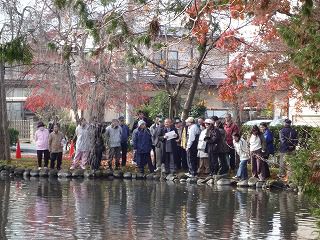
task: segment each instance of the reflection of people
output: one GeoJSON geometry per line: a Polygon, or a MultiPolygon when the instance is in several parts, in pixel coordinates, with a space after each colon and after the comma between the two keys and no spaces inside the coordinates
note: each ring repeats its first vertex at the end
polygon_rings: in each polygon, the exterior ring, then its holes
{"type": "Polygon", "coordinates": [[[88,159],[91,145],[90,138],[89,130],[89,126],[84,118],[83,117],[80,121],[80,125],[77,126],[75,133],[77,138],[76,145],[76,151],[71,168],[69,169],[74,169],[78,167],[79,161],[81,161],[80,166],[83,170],[84,169],[88,159]]]}
{"type": "Polygon", "coordinates": [[[35,133],[35,138],[37,154],[38,164],[39,169],[41,169],[42,165],[42,158],[44,158],[44,168],[47,168],[50,156],[49,149],[49,133],[48,129],[46,129],[44,124],[43,122],[39,122],[37,126],[38,129],[37,130],[35,133]]]}
{"type": "Polygon", "coordinates": [[[150,153],[152,148],[152,142],[151,135],[149,131],[146,127],[146,123],[142,120],[141,119],[138,123],[138,128],[134,131],[133,136],[134,134],[133,141],[133,146],[136,153],[136,159],[138,167],[139,167],[140,173],[144,173],[144,168],[147,163],[149,168],[150,173],[154,171],[153,163],[152,165],[150,153]]]}
{"type": "Polygon", "coordinates": [[[64,135],[59,131],[59,127],[56,123],[53,127],[53,131],[49,136],[49,141],[50,161],[50,168],[53,169],[54,169],[55,165],[55,161],[57,161],[57,169],[60,170],[62,161],[63,148],[65,141],[64,135]]]}

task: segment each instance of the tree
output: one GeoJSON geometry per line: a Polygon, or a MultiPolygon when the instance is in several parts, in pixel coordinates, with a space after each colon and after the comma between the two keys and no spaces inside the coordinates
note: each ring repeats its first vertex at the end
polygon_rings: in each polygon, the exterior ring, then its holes
{"type": "Polygon", "coordinates": [[[320,4],[318,1],[306,0],[297,13],[291,16],[288,23],[280,26],[279,29],[280,34],[288,47],[288,55],[293,67],[295,68],[295,71],[291,72],[290,76],[293,80],[294,85],[301,94],[302,92],[303,99],[305,100],[314,107],[319,107],[320,97],[320,29],[320,4]]]}
{"type": "MultiPolygon", "coordinates": [[[[1,14],[4,18],[4,23],[1,28],[0,33],[0,159],[6,160],[10,160],[10,143],[8,129],[7,106],[6,99],[5,76],[6,69],[15,63],[22,63],[26,64],[31,62],[32,56],[31,50],[26,40],[28,34],[28,30],[27,26],[32,19],[32,13],[33,9],[29,7],[26,7],[19,10],[18,3],[17,1],[1,1],[0,10],[1,14]]],[[[28,25],[32,27],[32,24],[28,25]]]]}

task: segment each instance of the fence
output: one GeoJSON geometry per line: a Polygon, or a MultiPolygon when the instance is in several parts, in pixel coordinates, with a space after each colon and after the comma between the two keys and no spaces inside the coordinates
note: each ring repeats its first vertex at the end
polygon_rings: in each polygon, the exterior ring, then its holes
{"type": "Polygon", "coordinates": [[[34,128],[33,120],[11,120],[13,121],[9,121],[9,128],[13,128],[19,131],[19,140],[25,142],[32,142],[33,138],[34,128]]]}

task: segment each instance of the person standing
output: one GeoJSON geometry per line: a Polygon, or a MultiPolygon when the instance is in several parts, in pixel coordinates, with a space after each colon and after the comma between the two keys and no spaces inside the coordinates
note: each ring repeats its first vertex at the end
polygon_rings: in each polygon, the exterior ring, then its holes
{"type": "Polygon", "coordinates": [[[251,158],[252,174],[253,177],[259,178],[259,180],[263,181],[270,176],[270,171],[269,173],[268,165],[263,162],[267,160],[265,160],[265,156],[267,155],[267,147],[266,142],[264,136],[260,131],[258,127],[259,126],[254,125],[251,131],[251,135],[249,141],[249,145],[251,158]]]}
{"type": "Polygon", "coordinates": [[[111,171],[112,169],[112,162],[114,158],[115,160],[115,170],[119,170],[120,165],[121,145],[122,129],[119,125],[119,123],[118,119],[113,119],[111,125],[106,128],[106,146],[107,144],[109,154],[108,155],[108,166],[111,171]]]}
{"type": "Polygon", "coordinates": [[[205,140],[207,143],[207,151],[209,156],[210,168],[210,174],[211,176],[216,175],[219,173],[219,150],[221,147],[221,137],[219,129],[215,126],[213,121],[210,118],[210,123],[208,120],[208,129],[207,134],[205,138],[205,140]]]}
{"type": "Polygon", "coordinates": [[[125,118],[122,116],[120,116],[119,119],[121,130],[121,155],[122,157],[121,166],[124,167],[126,166],[127,159],[128,145],[128,139],[130,135],[130,131],[128,126],[129,125],[125,124],[125,118]]]}
{"type": "Polygon", "coordinates": [[[236,167],[236,155],[233,144],[233,140],[232,135],[236,133],[239,133],[239,129],[238,127],[233,121],[230,113],[228,113],[225,118],[224,131],[225,129],[226,135],[226,143],[228,144],[229,150],[227,154],[227,156],[229,160],[230,169],[234,171],[236,167]]]}
{"type": "Polygon", "coordinates": [[[35,133],[35,138],[37,154],[38,165],[39,171],[42,167],[42,157],[44,160],[44,168],[47,169],[50,156],[49,147],[49,133],[48,129],[46,129],[44,124],[43,122],[39,122],[37,126],[37,130],[35,133]]]}
{"type": "Polygon", "coordinates": [[[144,174],[144,168],[147,163],[149,168],[150,173],[154,173],[154,168],[152,164],[151,159],[150,153],[152,148],[152,142],[151,135],[149,131],[146,126],[146,123],[142,120],[141,119],[138,123],[138,128],[134,131],[133,142],[133,146],[134,150],[136,153],[136,161],[139,168],[140,173],[144,174]]]}
{"type": "Polygon", "coordinates": [[[91,143],[89,130],[89,126],[84,118],[80,118],[80,125],[77,126],[75,133],[77,138],[76,145],[76,151],[75,156],[73,160],[72,166],[70,168],[71,170],[77,168],[79,164],[80,160],[81,161],[80,166],[84,170],[87,163],[90,151],[91,143]]]}
{"type": "Polygon", "coordinates": [[[189,117],[186,121],[186,125],[188,126],[187,141],[186,147],[187,155],[187,161],[189,170],[189,174],[185,174],[189,177],[193,177],[197,175],[198,160],[197,155],[197,148],[200,132],[200,130],[195,121],[193,117],[189,117]]]}
{"type": "Polygon", "coordinates": [[[210,172],[210,166],[209,161],[208,154],[206,151],[206,147],[207,143],[205,140],[206,135],[207,137],[207,132],[209,128],[212,123],[212,120],[210,119],[206,119],[204,123],[205,125],[205,129],[202,130],[200,134],[197,149],[198,149],[199,165],[198,172],[199,176],[202,175],[208,175],[210,172]]]}
{"type": "Polygon", "coordinates": [[[146,123],[146,127],[149,128],[151,127],[152,123],[151,119],[150,121],[149,119],[145,114],[143,111],[139,110],[137,114],[138,116],[138,117],[135,121],[132,128],[131,132],[133,132],[137,127],[138,129],[138,123],[141,119],[142,120],[146,123]]]}
{"type": "Polygon", "coordinates": [[[154,123],[153,123],[149,129],[151,134],[152,140],[152,148],[154,159],[154,165],[156,168],[157,162],[156,149],[157,133],[156,135],[157,131],[157,130],[160,125],[162,121],[161,117],[159,116],[158,115],[155,119],[154,123]]]}
{"type": "Polygon", "coordinates": [[[95,151],[93,152],[91,152],[91,166],[93,170],[98,170],[100,167],[102,159],[103,153],[105,150],[105,148],[103,136],[105,132],[105,127],[100,123],[99,123],[95,120],[93,124],[92,123],[91,128],[94,132],[94,147],[95,151]]]}
{"type": "Polygon", "coordinates": [[[234,134],[233,135],[233,144],[238,155],[239,155],[240,161],[239,167],[237,173],[235,177],[236,178],[240,180],[245,180],[248,178],[248,174],[247,165],[249,158],[250,160],[248,145],[247,147],[247,142],[242,138],[241,138],[240,134],[236,133],[234,134]]]}
{"type": "MultiPolygon", "coordinates": [[[[157,172],[161,172],[162,171],[163,161],[163,144],[164,144],[160,139],[160,135],[164,126],[163,122],[160,118],[159,122],[159,126],[154,129],[154,134],[152,137],[152,141],[155,147],[155,163],[154,165],[156,169],[155,171],[157,172]]],[[[152,135],[151,132],[150,134],[152,135]]]]}
{"type": "Polygon", "coordinates": [[[279,177],[285,177],[286,173],[286,166],[288,169],[287,175],[291,174],[290,173],[289,165],[287,165],[286,160],[287,156],[293,154],[298,144],[298,135],[296,131],[296,130],[291,127],[291,120],[287,119],[286,119],[284,123],[284,127],[280,130],[280,162],[279,177]]]}
{"type": "Polygon", "coordinates": [[[227,174],[229,169],[227,159],[227,153],[229,152],[229,148],[226,142],[226,132],[225,132],[223,123],[219,120],[218,119],[215,123],[215,124],[218,129],[220,133],[220,137],[219,142],[220,142],[218,150],[218,155],[219,169],[218,174],[221,175],[227,174]]]}
{"type": "Polygon", "coordinates": [[[188,169],[187,160],[187,156],[185,148],[182,147],[182,135],[187,131],[187,127],[183,125],[182,121],[179,118],[175,119],[175,128],[177,129],[178,135],[179,136],[177,140],[176,139],[178,152],[177,169],[182,169],[186,171],[188,169]]]}
{"type": "Polygon", "coordinates": [[[59,170],[61,169],[63,150],[63,148],[65,141],[64,135],[59,131],[59,127],[58,124],[54,124],[53,127],[53,131],[49,136],[49,141],[50,161],[50,168],[53,169],[55,168],[55,161],[57,161],[57,170],[59,170]]]}
{"type": "Polygon", "coordinates": [[[274,155],[275,151],[274,143],[274,139],[273,134],[268,127],[267,123],[261,123],[259,127],[260,127],[260,130],[263,134],[265,138],[267,146],[268,154],[269,155],[274,155]]]}
{"type": "Polygon", "coordinates": [[[165,173],[167,174],[172,173],[170,174],[175,174],[176,172],[176,159],[178,158],[177,149],[177,144],[176,140],[178,139],[178,134],[177,130],[173,127],[172,122],[172,120],[167,118],[164,122],[164,126],[160,131],[159,136],[159,140],[163,142],[162,146],[163,146],[162,154],[164,165],[165,163],[165,173]],[[174,132],[173,136],[174,137],[169,139],[168,135],[166,134],[173,132],[174,132]]]}

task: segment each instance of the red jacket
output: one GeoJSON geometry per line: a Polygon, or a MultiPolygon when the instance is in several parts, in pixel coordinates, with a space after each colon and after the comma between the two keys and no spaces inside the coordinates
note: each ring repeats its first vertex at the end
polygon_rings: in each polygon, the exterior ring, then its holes
{"type": "Polygon", "coordinates": [[[229,146],[233,146],[233,140],[232,135],[235,133],[239,133],[239,129],[237,125],[234,123],[232,121],[230,125],[226,124],[224,124],[224,129],[226,133],[226,141],[229,146]]]}

